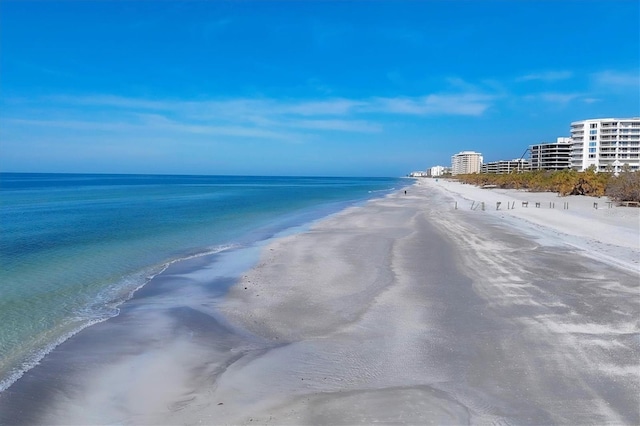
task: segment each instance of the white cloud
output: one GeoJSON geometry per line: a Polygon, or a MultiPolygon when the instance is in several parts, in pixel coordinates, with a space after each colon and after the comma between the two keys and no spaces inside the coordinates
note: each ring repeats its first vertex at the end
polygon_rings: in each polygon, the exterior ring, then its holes
{"type": "Polygon", "coordinates": [[[516,78],[516,81],[543,81],[550,82],[554,81],[565,80],[573,77],[573,72],[564,70],[566,71],[548,71],[528,74],[520,77],[516,78]]]}
{"type": "Polygon", "coordinates": [[[640,86],[640,71],[624,72],[608,70],[592,74],[592,78],[597,85],[610,87],[612,86],[620,88],[632,88],[640,86]]]}
{"type": "Polygon", "coordinates": [[[491,95],[477,94],[461,94],[439,95],[434,94],[419,98],[378,98],[367,107],[374,111],[384,113],[414,115],[457,115],[476,116],[481,115],[490,107],[495,97],[491,95]]]}
{"type": "Polygon", "coordinates": [[[578,93],[559,93],[548,92],[542,93],[534,96],[537,98],[546,102],[557,104],[567,104],[572,101],[579,98],[582,95],[578,93]]]}
{"type": "Polygon", "coordinates": [[[473,92],[478,90],[477,85],[468,82],[461,78],[457,77],[449,77],[445,79],[449,85],[456,90],[460,90],[464,92],[473,92]]]}
{"type": "Polygon", "coordinates": [[[44,120],[7,118],[3,120],[6,124],[21,126],[45,128],[54,128],[70,130],[77,132],[85,131],[92,134],[97,132],[106,133],[134,134],[148,136],[175,136],[183,134],[219,136],[245,137],[293,142],[301,140],[302,135],[285,131],[279,131],[268,129],[237,125],[212,125],[175,121],[158,114],[133,114],[134,121],[128,122],[123,122],[118,119],[103,121],[75,119],[65,120],[48,119],[44,120]]]}
{"type": "Polygon", "coordinates": [[[381,125],[360,120],[297,120],[292,122],[291,127],[310,129],[325,130],[333,130],[351,132],[370,133],[374,133],[382,131],[382,127],[381,125]]]}
{"type": "Polygon", "coordinates": [[[31,127],[56,128],[60,128],[78,131],[100,131],[104,132],[127,131],[135,130],[138,126],[116,120],[108,122],[104,122],[78,119],[67,119],[63,120],[55,119],[42,119],[20,118],[4,118],[2,122],[9,124],[31,127]]]}
{"type": "Polygon", "coordinates": [[[170,108],[171,103],[164,101],[158,101],[124,97],[112,95],[75,96],[60,95],[55,96],[50,96],[43,98],[47,103],[60,104],[72,106],[93,106],[110,107],[118,109],[132,109],[155,110],[161,110],[170,108]]]}
{"type": "MultiPolygon", "coordinates": [[[[574,102],[579,102],[589,105],[600,102],[607,98],[611,97],[613,93],[623,94],[637,92],[640,88],[640,74],[637,72],[624,72],[609,70],[599,72],[584,76],[591,81],[586,90],[580,92],[570,91],[565,92],[554,91],[534,93],[521,97],[526,101],[534,101],[550,103],[560,106],[565,106],[574,102]]],[[[521,81],[527,78],[531,80],[537,79],[544,80],[550,80],[562,77],[564,72],[552,72],[554,73],[534,74],[520,78],[521,81]]]]}
{"type": "Polygon", "coordinates": [[[100,94],[92,96],[55,96],[37,99],[27,99],[15,104],[10,116],[5,115],[2,120],[3,124],[21,132],[37,128],[40,134],[56,133],[62,137],[85,136],[88,141],[101,137],[109,138],[115,142],[135,138],[142,140],[171,139],[177,142],[183,140],[213,141],[232,140],[237,138],[289,143],[301,143],[328,132],[371,134],[384,132],[385,117],[393,116],[395,121],[399,117],[412,118],[416,116],[479,116],[494,104],[495,96],[476,93],[432,94],[420,97],[387,97],[356,99],[340,98],[316,99],[303,99],[243,98],[215,100],[177,100],[134,98],[100,94]]]}
{"type": "MultiPolygon", "coordinates": [[[[322,119],[324,124],[316,126],[320,128],[327,124],[337,124],[337,121],[326,121],[337,117],[352,121],[359,117],[370,113],[402,115],[479,115],[492,105],[497,96],[473,92],[450,94],[431,94],[420,97],[377,97],[360,99],[335,98],[319,100],[305,100],[257,98],[243,98],[220,100],[186,101],[180,100],[155,100],[106,95],[84,96],[80,97],[68,96],[55,96],[43,98],[44,102],[34,101],[42,108],[49,108],[53,111],[57,105],[63,105],[65,111],[75,110],[77,115],[89,114],[94,111],[107,108],[110,114],[121,116],[125,115],[166,117],[176,121],[195,122],[229,122],[245,124],[249,123],[256,126],[278,126],[281,122],[289,128],[294,120],[301,120],[301,127],[310,125],[312,119],[322,119]],[[97,107],[87,111],[86,106],[97,107]]],[[[356,126],[345,126],[343,121],[338,127],[351,129],[360,128],[370,131],[372,127],[364,125],[362,119],[357,119],[356,126]]]]}
{"type": "Polygon", "coordinates": [[[355,109],[365,104],[361,101],[345,99],[333,99],[326,101],[306,101],[298,103],[292,103],[281,105],[274,110],[278,112],[297,115],[309,116],[324,115],[346,115],[350,113],[355,109]]]}

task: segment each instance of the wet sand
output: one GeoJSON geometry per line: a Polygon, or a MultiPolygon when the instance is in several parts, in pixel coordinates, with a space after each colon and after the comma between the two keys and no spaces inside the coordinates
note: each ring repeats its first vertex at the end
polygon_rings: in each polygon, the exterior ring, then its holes
{"type": "Polygon", "coordinates": [[[64,343],[0,397],[0,424],[440,424],[640,424],[640,209],[593,209],[591,199],[558,198],[560,203],[571,201],[570,210],[530,205],[525,210],[519,201],[513,210],[495,209],[496,197],[505,201],[553,195],[486,190],[441,180],[423,180],[403,191],[333,215],[301,233],[273,240],[258,253],[235,252],[170,268],[124,306],[120,316],[86,330],[64,343]],[[469,208],[471,202],[485,202],[485,211],[469,208]],[[235,278],[248,265],[254,266],[235,278]]]}

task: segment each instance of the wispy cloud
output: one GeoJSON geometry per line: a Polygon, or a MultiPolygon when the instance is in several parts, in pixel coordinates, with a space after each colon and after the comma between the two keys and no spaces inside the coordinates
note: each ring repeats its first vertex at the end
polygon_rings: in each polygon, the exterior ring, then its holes
{"type": "Polygon", "coordinates": [[[314,101],[308,101],[279,104],[274,111],[283,113],[307,116],[328,115],[348,115],[359,107],[366,105],[366,101],[362,101],[345,99],[330,99],[332,100],[314,101]]]}
{"type": "Polygon", "coordinates": [[[58,95],[48,96],[41,99],[43,103],[52,104],[60,104],[70,106],[94,106],[107,107],[119,109],[165,110],[172,108],[172,103],[165,101],[148,100],[135,98],[130,98],[113,95],[102,95],[71,96],[69,95],[58,95]]]}
{"type": "Polygon", "coordinates": [[[584,100],[585,96],[583,93],[561,92],[544,92],[540,93],[536,93],[524,96],[521,99],[527,102],[537,102],[557,107],[565,107],[574,102],[580,100],[584,100]]]}
{"type": "Polygon", "coordinates": [[[584,95],[580,93],[572,93],[550,92],[545,92],[536,94],[525,96],[525,100],[532,101],[532,100],[565,105],[577,99],[581,98],[584,95]]]}
{"type": "Polygon", "coordinates": [[[478,86],[465,80],[461,78],[456,76],[452,76],[445,79],[449,86],[455,90],[458,90],[464,92],[478,92],[478,86]]]}
{"type": "MultiPolygon", "coordinates": [[[[565,91],[547,91],[537,92],[521,95],[520,99],[529,102],[541,102],[554,104],[560,106],[574,105],[578,102],[587,105],[603,102],[621,94],[626,95],[635,92],[638,99],[637,93],[640,88],[640,71],[627,71],[605,70],[596,73],[580,75],[579,86],[573,85],[565,85],[565,91]],[[579,90],[570,90],[576,88],[579,90]]],[[[544,73],[532,74],[517,78],[517,81],[553,81],[571,78],[578,77],[569,71],[553,71],[544,73]]]]}
{"type": "Polygon", "coordinates": [[[100,121],[89,119],[85,120],[81,118],[66,120],[46,119],[48,120],[5,118],[5,123],[19,126],[62,129],[92,133],[96,132],[122,134],[178,136],[179,135],[197,135],[224,136],[280,140],[281,141],[296,142],[302,140],[302,135],[284,131],[278,131],[248,126],[232,125],[215,125],[184,122],[173,120],[158,114],[133,114],[130,122],[124,122],[119,119],[100,121]]]}
{"type": "Polygon", "coordinates": [[[103,132],[130,131],[137,129],[137,125],[116,120],[105,122],[92,120],[74,119],[44,119],[22,118],[4,118],[3,122],[8,124],[31,127],[53,128],[57,128],[81,131],[99,131],[103,132]]]}
{"type": "Polygon", "coordinates": [[[369,133],[374,133],[382,131],[382,127],[380,124],[357,120],[297,120],[292,122],[291,126],[297,128],[324,130],[330,130],[350,132],[369,133]]]}
{"type": "Polygon", "coordinates": [[[495,96],[490,95],[469,93],[471,94],[435,94],[417,98],[405,98],[401,97],[393,98],[379,98],[367,106],[366,108],[377,112],[395,114],[418,115],[424,116],[433,115],[447,115],[478,116],[483,114],[486,110],[492,106],[495,96]]]}
{"type": "Polygon", "coordinates": [[[476,92],[464,92],[458,87],[459,93],[437,93],[414,97],[400,96],[396,97],[289,99],[261,98],[208,99],[202,100],[141,98],[104,94],[78,96],[64,95],[19,99],[1,119],[2,127],[17,135],[38,135],[34,138],[57,136],[59,140],[69,144],[73,141],[85,140],[92,145],[103,140],[115,150],[132,140],[139,145],[157,146],[162,141],[165,152],[173,152],[180,143],[187,143],[206,149],[214,144],[236,144],[242,141],[275,144],[298,144],[324,141],[329,133],[333,139],[339,133],[354,135],[384,134],[386,123],[421,118],[449,116],[460,117],[479,117],[495,104],[498,96],[476,92]]]}
{"type": "Polygon", "coordinates": [[[596,85],[620,88],[631,88],[640,86],[640,70],[637,70],[629,72],[624,72],[609,70],[604,71],[592,74],[592,79],[596,85]]]}
{"type": "Polygon", "coordinates": [[[527,74],[516,78],[516,81],[524,82],[527,81],[541,81],[550,82],[569,79],[573,77],[573,72],[564,70],[566,71],[547,71],[527,74]]]}
{"type": "Polygon", "coordinates": [[[137,124],[141,117],[155,117],[154,125],[179,122],[191,125],[214,126],[222,124],[231,124],[254,127],[292,127],[324,129],[367,132],[381,130],[380,125],[371,121],[383,114],[415,116],[442,115],[460,115],[477,116],[485,112],[495,101],[496,95],[477,93],[443,93],[414,97],[376,97],[361,99],[338,98],[297,100],[291,99],[245,98],[214,100],[165,100],[133,98],[111,95],[77,96],[60,95],[30,101],[55,112],[60,105],[62,111],[73,111],[73,117],[87,116],[98,111],[107,111],[112,120],[128,117],[137,124]],[[166,122],[157,122],[161,116],[166,122]]]}

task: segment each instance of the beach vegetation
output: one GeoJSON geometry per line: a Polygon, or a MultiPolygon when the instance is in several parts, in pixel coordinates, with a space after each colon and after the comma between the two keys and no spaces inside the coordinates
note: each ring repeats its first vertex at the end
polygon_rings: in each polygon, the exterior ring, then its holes
{"type": "Polygon", "coordinates": [[[536,192],[555,192],[562,196],[571,195],[580,195],[600,197],[606,195],[616,201],[640,201],[640,173],[635,172],[625,169],[616,177],[612,171],[604,171],[598,172],[593,166],[582,172],[569,169],[557,171],[550,171],[538,170],[519,173],[499,174],[486,173],[462,175],[456,175],[455,179],[464,183],[480,186],[494,186],[506,189],[521,189],[536,192]]]}
{"type": "Polygon", "coordinates": [[[623,171],[617,176],[613,176],[610,180],[606,190],[606,195],[610,197],[613,200],[619,202],[627,201],[636,202],[640,202],[640,173],[631,171],[623,168],[623,171]]]}

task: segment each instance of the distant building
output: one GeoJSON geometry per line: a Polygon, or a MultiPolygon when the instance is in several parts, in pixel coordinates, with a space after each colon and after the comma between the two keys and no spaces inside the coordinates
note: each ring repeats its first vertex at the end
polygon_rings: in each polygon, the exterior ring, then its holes
{"type": "Polygon", "coordinates": [[[597,171],[604,171],[611,170],[618,173],[626,163],[634,171],[640,170],[640,117],[632,118],[610,118],[582,120],[571,123],[571,137],[572,141],[571,156],[571,167],[575,170],[582,171],[594,165],[597,171]]]}
{"type": "Polygon", "coordinates": [[[554,142],[536,144],[530,146],[530,166],[531,170],[562,170],[571,168],[572,138],[560,137],[554,142]]]}
{"type": "Polygon", "coordinates": [[[452,156],[452,175],[465,174],[479,173],[481,171],[481,167],[483,160],[482,154],[472,151],[463,151],[459,153],[452,156]]]}
{"type": "Polygon", "coordinates": [[[504,160],[492,162],[484,163],[481,166],[481,173],[507,174],[514,172],[521,172],[525,171],[529,169],[529,161],[522,159],[515,159],[513,160],[504,160]]]}
{"type": "Polygon", "coordinates": [[[428,171],[414,171],[409,174],[410,177],[427,177],[428,175],[428,171]]]}
{"type": "Polygon", "coordinates": [[[447,172],[448,168],[447,168],[443,166],[434,166],[429,169],[429,175],[432,177],[436,177],[441,176],[447,172]]]}

